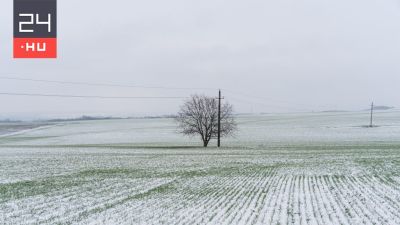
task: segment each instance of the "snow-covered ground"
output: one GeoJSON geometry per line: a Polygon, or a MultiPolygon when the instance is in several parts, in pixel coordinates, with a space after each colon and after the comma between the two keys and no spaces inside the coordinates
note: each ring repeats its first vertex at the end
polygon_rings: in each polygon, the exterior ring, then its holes
{"type": "Polygon", "coordinates": [[[67,122],[0,137],[0,224],[322,224],[400,224],[400,111],[383,111],[376,113],[375,123],[379,127],[365,128],[369,121],[368,112],[279,114],[252,116],[242,116],[238,117],[239,131],[234,137],[223,139],[223,148],[202,148],[198,138],[188,138],[178,135],[172,119],[139,119],[67,122]]]}

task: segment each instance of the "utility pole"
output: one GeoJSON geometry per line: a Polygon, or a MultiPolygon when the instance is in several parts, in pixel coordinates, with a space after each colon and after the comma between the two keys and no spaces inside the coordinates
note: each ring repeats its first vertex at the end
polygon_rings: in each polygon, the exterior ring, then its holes
{"type": "Polygon", "coordinates": [[[220,147],[220,143],[221,129],[221,90],[219,90],[218,103],[218,141],[217,146],[220,147]]]}
{"type": "Polygon", "coordinates": [[[370,116],[370,127],[373,127],[373,109],[374,105],[372,101],[371,107],[370,116]]]}

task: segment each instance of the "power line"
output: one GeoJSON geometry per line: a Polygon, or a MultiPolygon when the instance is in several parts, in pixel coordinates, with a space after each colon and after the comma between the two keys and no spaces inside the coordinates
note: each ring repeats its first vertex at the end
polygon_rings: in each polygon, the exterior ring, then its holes
{"type": "MultiPolygon", "coordinates": [[[[41,79],[36,79],[11,76],[0,76],[0,79],[5,80],[25,81],[32,82],[59,84],[77,85],[94,86],[110,87],[131,88],[155,89],[174,90],[210,90],[214,91],[219,89],[216,88],[202,87],[178,87],[156,86],[151,86],[135,85],[115,83],[96,83],[90,82],[68,81],[53,80],[41,79]]],[[[275,100],[275,99],[259,96],[248,94],[240,91],[225,89],[220,89],[237,96],[240,96],[247,99],[244,101],[240,100],[247,103],[261,105],[269,107],[282,108],[293,110],[299,110],[298,108],[292,106],[298,106],[302,108],[314,108],[315,106],[308,105],[275,100]],[[254,101],[252,102],[246,101],[250,97],[254,101]],[[268,102],[268,104],[265,104],[264,100],[268,102]],[[278,107],[277,104],[283,105],[278,107]],[[257,99],[259,101],[254,102],[257,99]]],[[[114,99],[120,99],[143,98],[141,97],[118,97],[96,96],[83,96],[79,95],[75,96],[68,95],[46,94],[15,93],[4,93],[1,95],[17,95],[32,96],[55,97],[84,98],[91,98],[114,99]]],[[[146,98],[171,98],[169,97],[143,97],[146,98]]],[[[171,97],[174,98],[185,98],[183,97],[171,97]]]]}
{"type": "Polygon", "coordinates": [[[72,98],[83,98],[110,99],[184,99],[188,97],[184,97],[164,96],[101,96],[75,95],[71,95],[51,94],[29,93],[17,93],[5,92],[1,92],[0,95],[17,96],[21,96],[42,97],[51,97],[72,98]]]}
{"type": "Polygon", "coordinates": [[[154,86],[132,85],[127,84],[107,83],[97,83],[87,82],[65,81],[49,80],[41,79],[35,79],[18,77],[0,76],[0,79],[7,80],[29,81],[32,82],[50,83],[61,84],[80,85],[93,86],[114,87],[136,88],[151,89],[158,89],[179,90],[219,90],[215,88],[190,87],[174,87],[158,86],[154,86]]]}
{"type": "Polygon", "coordinates": [[[228,92],[237,96],[240,95],[240,96],[244,96],[248,98],[255,99],[266,100],[264,101],[274,102],[278,104],[292,105],[296,105],[302,107],[308,108],[312,108],[316,106],[314,105],[309,105],[296,103],[285,101],[278,101],[274,99],[261,96],[258,96],[249,94],[239,91],[234,90],[224,89],[225,92],[228,92]]]}
{"type": "Polygon", "coordinates": [[[305,108],[300,108],[288,106],[277,105],[269,104],[265,104],[265,102],[258,101],[254,99],[246,99],[245,101],[243,97],[235,97],[229,96],[228,99],[231,99],[235,101],[247,104],[251,106],[262,106],[267,108],[271,108],[272,107],[276,109],[280,109],[298,111],[312,111],[312,110],[305,108]]]}

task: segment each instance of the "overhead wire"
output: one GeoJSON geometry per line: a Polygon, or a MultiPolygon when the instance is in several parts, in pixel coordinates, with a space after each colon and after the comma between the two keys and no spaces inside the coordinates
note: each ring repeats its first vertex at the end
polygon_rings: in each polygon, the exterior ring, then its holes
{"type": "MultiPolygon", "coordinates": [[[[132,88],[154,89],[177,90],[211,90],[215,91],[219,89],[216,88],[204,87],[179,87],[157,86],[132,85],[128,84],[112,83],[97,83],[91,82],[69,81],[52,80],[44,79],[39,79],[27,78],[15,76],[0,76],[0,79],[5,80],[25,81],[32,82],[75,85],[98,86],[109,87],[132,88]]],[[[303,104],[293,103],[282,101],[278,101],[275,99],[259,96],[248,94],[240,91],[228,89],[220,89],[230,94],[229,98],[234,99],[237,101],[252,105],[261,105],[266,107],[270,107],[293,110],[300,111],[305,111],[293,106],[294,105],[300,106],[306,108],[313,108],[316,106],[307,106],[303,104]],[[239,100],[236,97],[241,97],[239,98],[247,97],[246,100],[239,100]],[[278,106],[275,104],[282,104],[285,106],[278,106]],[[268,105],[263,101],[262,100],[268,101],[268,105]],[[248,100],[250,97],[251,101],[248,100]],[[237,96],[233,97],[231,95],[237,96]]],[[[4,92],[0,94],[1,95],[26,96],[49,97],[77,98],[87,98],[110,99],[183,99],[188,97],[166,96],[100,96],[94,95],[95,96],[86,95],[72,95],[56,94],[34,93],[24,93],[4,92]]]]}
{"type": "Polygon", "coordinates": [[[87,98],[108,99],[184,99],[188,97],[163,96],[105,96],[85,95],[70,95],[54,94],[50,94],[30,93],[22,93],[4,92],[0,92],[0,95],[19,96],[24,96],[45,97],[51,97],[72,98],[87,98]]]}
{"type": "Polygon", "coordinates": [[[6,80],[27,81],[33,82],[50,83],[62,84],[79,85],[94,86],[115,87],[135,88],[152,89],[158,89],[179,90],[218,90],[217,88],[213,88],[193,87],[177,87],[159,86],[155,86],[133,85],[128,84],[108,83],[99,83],[87,82],[65,81],[50,80],[44,79],[36,79],[28,78],[16,77],[4,76],[0,76],[0,79],[6,80]]]}

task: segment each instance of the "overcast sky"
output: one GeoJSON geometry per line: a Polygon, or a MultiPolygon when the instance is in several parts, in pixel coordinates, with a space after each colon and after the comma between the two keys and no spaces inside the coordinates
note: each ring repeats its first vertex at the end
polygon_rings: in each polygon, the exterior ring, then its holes
{"type": "MultiPolygon", "coordinates": [[[[12,59],[12,0],[1,0],[0,8],[0,76],[65,81],[191,88],[223,88],[225,99],[233,103],[237,112],[276,112],[341,109],[348,110],[367,108],[372,99],[379,105],[400,106],[400,0],[246,0],[203,0],[199,1],[177,0],[116,0],[58,0],[58,60],[40,60],[12,59]]],[[[0,117],[59,117],[85,114],[96,115],[134,115],[175,113],[183,99],[158,100],[131,100],[75,99],[40,97],[0,96],[0,117]]],[[[218,95],[215,90],[186,89],[178,90],[89,86],[81,85],[62,85],[24,81],[15,81],[0,79],[0,92],[117,96],[188,96],[195,93],[218,95]]]]}

